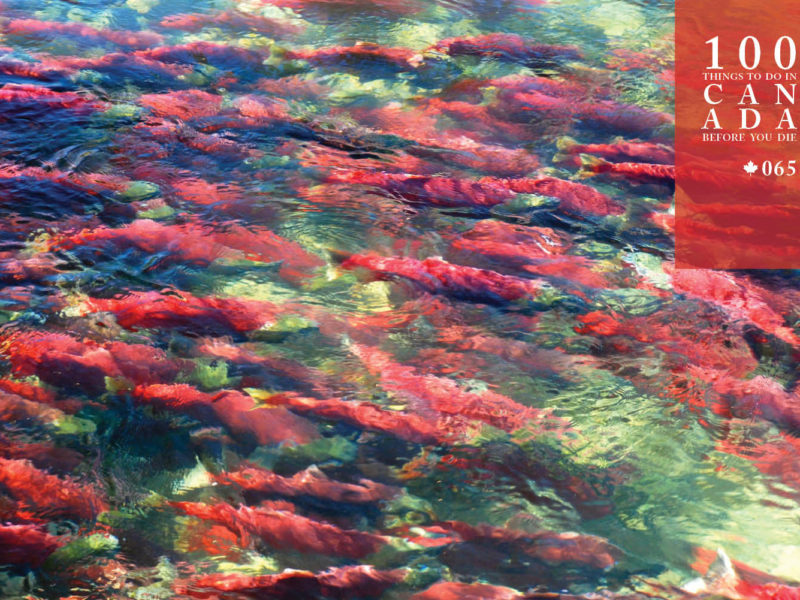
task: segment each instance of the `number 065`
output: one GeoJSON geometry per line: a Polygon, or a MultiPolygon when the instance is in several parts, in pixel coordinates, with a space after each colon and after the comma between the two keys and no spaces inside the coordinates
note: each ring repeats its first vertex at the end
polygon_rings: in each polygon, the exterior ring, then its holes
{"type": "Polygon", "coordinates": [[[769,176],[773,175],[780,177],[785,175],[789,176],[793,176],[797,174],[796,165],[796,160],[789,160],[784,168],[783,160],[773,164],[771,161],[764,161],[761,167],[761,171],[764,176],[769,176]]]}

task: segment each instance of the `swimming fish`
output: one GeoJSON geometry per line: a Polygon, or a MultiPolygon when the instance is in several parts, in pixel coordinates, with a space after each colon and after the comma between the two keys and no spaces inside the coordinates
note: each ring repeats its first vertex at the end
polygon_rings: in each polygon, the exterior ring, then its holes
{"type": "Polygon", "coordinates": [[[496,33],[474,36],[468,36],[449,38],[442,40],[429,47],[427,51],[436,51],[445,53],[451,56],[471,55],[495,58],[525,64],[537,65],[555,59],[579,59],[583,56],[580,50],[575,46],[557,46],[538,43],[515,34],[496,33]]]}
{"type": "Polygon", "coordinates": [[[14,511],[17,518],[30,519],[34,521],[65,518],[91,521],[108,508],[102,492],[68,477],[59,477],[36,468],[30,461],[14,459],[0,458],[0,487],[14,502],[14,511]]]}
{"type": "Polygon", "coordinates": [[[220,423],[237,439],[245,443],[261,445],[274,444],[285,442],[298,443],[306,443],[320,436],[314,426],[305,419],[293,414],[282,407],[264,406],[257,406],[252,397],[235,390],[225,390],[214,393],[205,393],[186,384],[153,384],[137,386],[132,393],[133,397],[138,403],[170,411],[185,413],[200,420],[220,423]]]}
{"type": "Polygon", "coordinates": [[[60,447],[49,443],[31,442],[24,442],[0,435],[0,455],[4,458],[22,460],[29,460],[36,468],[64,474],[68,474],[84,461],[84,456],[80,453],[67,447],[60,447]]]}
{"type": "Polygon", "coordinates": [[[559,199],[559,210],[568,214],[578,216],[598,216],[619,215],[625,213],[625,207],[591,186],[553,177],[519,178],[506,179],[493,177],[483,177],[477,180],[443,177],[434,177],[406,174],[345,170],[333,170],[325,177],[327,183],[342,183],[375,186],[409,200],[440,207],[470,207],[485,209],[506,203],[518,194],[538,194],[559,199]]]}
{"type": "Polygon", "coordinates": [[[471,544],[506,547],[531,557],[553,564],[567,563],[580,564],[599,569],[607,569],[615,565],[622,556],[622,551],[601,537],[568,532],[563,534],[550,531],[540,531],[532,533],[483,524],[473,525],[458,521],[446,521],[435,524],[441,529],[451,531],[463,541],[471,544]]]}
{"type": "Polygon", "coordinates": [[[668,165],[674,164],[674,149],[666,144],[625,139],[620,137],[615,138],[611,143],[581,143],[567,136],[558,139],[556,143],[559,153],[553,158],[556,163],[572,159],[575,165],[580,167],[580,155],[585,154],[598,156],[612,163],[626,162],[637,162],[668,165]]]}
{"type": "Polygon", "coordinates": [[[398,278],[411,282],[419,289],[429,293],[442,294],[465,300],[498,304],[523,300],[534,300],[542,293],[542,284],[536,281],[505,275],[489,270],[452,264],[436,257],[421,260],[405,257],[383,257],[376,254],[353,254],[340,263],[343,269],[363,268],[371,272],[380,279],[398,278]]]}
{"type": "Polygon", "coordinates": [[[223,97],[200,90],[190,89],[163,93],[143,94],[138,97],[138,103],[149,108],[154,114],[160,117],[174,117],[186,121],[192,119],[213,116],[221,113],[223,97]]]}
{"type": "Polygon", "coordinates": [[[401,489],[362,478],[356,483],[345,483],[331,479],[315,466],[299,471],[290,477],[285,477],[268,470],[252,465],[214,476],[215,481],[224,485],[236,485],[242,490],[270,495],[278,495],[286,497],[309,496],[341,503],[368,504],[391,499],[400,493],[401,489]]]}
{"type": "Polygon", "coordinates": [[[387,409],[371,402],[351,401],[335,398],[321,399],[300,397],[293,394],[281,393],[266,396],[263,400],[266,404],[288,407],[291,411],[324,419],[344,422],[367,431],[374,431],[419,444],[433,444],[446,441],[449,437],[448,433],[439,429],[436,424],[415,414],[387,409]]]}
{"type": "Polygon", "coordinates": [[[110,105],[87,94],[81,94],[65,91],[57,91],[41,86],[30,84],[17,84],[7,83],[0,88],[0,100],[3,104],[3,114],[0,120],[7,121],[17,118],[29,118],[39,115],[46,116],[50,111],[67,110],[77,114],[87,115],[96,112],[106,110],[110,105]]]}
{"type": "Polygon", "coordinates": [[[140,50],[130,53],[133,57],[156,61],[167,64],[193,65],[206,64],[222,69],[229,69],[234,68],[242,70],[253,69],[261,69],[263,61],[270,56],[268,52],[253,50],[236,46],[205,41],[194,41],[189,43],[170,46],[159,46],[155,48],[140,50]]]}
{"type": "Polygon", "coordinates": [[[355,530],[343,529],[334,525],[306,517],[296,513],[292,505],[284,502],[280,503],[263,504],[259,507],[252,507],[241,505],[237,507],[221,502],[206,504],[195,502],[171,502],[172,506],[188,515],[219,523],[237,533],[248,536],[252,536],[277,549],[291,549],[304,553],[315,553],[333,556],[360,559],[376,552],[388,543],[388,538],[381,535],[355,530]]]}
{"type": "Polygon", "coordinates": [[[287,309],[266,301],[209,296],[200,297],[187,293],[131,292],[122,297],[106,299],[100,298],[86,298],[79,308],[86,313],[109,312],[114,315],[119,325],[129,330],[166,328],[210,334],[225,335],[250,332],[272,323],[287,309]]]}
{"type": "Polygon", "coordinates": [[[756,285],[735,274],[703,269],[676,269],[670,265],[665,265],[665,269],[671,276],[676,293],[686,295],[708,303],[718,307],[735,320],[748,321],[768,334],[773,335],[794,347],[800,347],[800,340],[793,330],[785,324],[784,318],[765,302],[762,296],[762,290],[756,285]]]}
{"type": "Polygon", "coordinates": [[[117,252],[135,248],[145,253],[162,255],[161,264],[172,262],[183,262],[207,266],[217,260],[273,262],[281,262],[280,274],[295,282],[311,276],[314,269],[322,264],[321,260],[295,243],[280,237],[265,228],[257,228],[253,231],[243,226],[233,223],[221,228],[213,228],[198,222],[169,225],[146,219],[140,219],[120,228],[97,227],[66,236],[53,238],[48,245],[54,250],[66,250],[86,248],[96,249],[106,247],[117,252]]]}
{"type": "MultiPolygon", "coordinates": [[[[413,368],[394,361],[390,355],[377,349],[350,343],[351,349],[373,375],[380,378],[383,388],[406,400],[415,412],[440,414],[483,422],[510,433],[526,428],[536,429],[562,435],[569,427],[567,422],[552,415],[551,411],[523,405],[506,396],[490,390],[475,392],[464,390],[452,379],[431,375],[419,375],[413,368]]],[[[458,435],[460,428],[458,422],[453,421],[453,431],[458,435]]]]}
{"type": "Polygon", "coordinates": [[[367,61],[383,63],[398,68],[405,69],[418,67],[424,60],[422,55],[410,49],[401,47],[387,47],[372,43],[359,42],[351,46],[334,46],[305,50],[286,50],[284,54],[285,59],[306,61],[316,66],[336,65],[338,69],[345,65],[364,65],[367,61]]]}
{"type": "Polygon", "coordinates": [[[606,174],[619,177],[633,182],[648,183],[657,183],[667,185],[673,185],[675,181],[675,169],[673,165],[648,163],[620,162],[611,162],[587,155],[581,155],[582,168],[580,173],[585,176],[590,176],[594,174],[606,174]]]}
{"type": "Polygon", "coordinates": [[[106,378],[128,380],[133,383],[142,384],[174,380],[178,374],[190,372],[193,365],[187,361],[169,358],[163,350],[144,344],[129,344],[117,341],[98,343],[91,340],[81,340],[65,334],[34,331],[19,331],[2,339],[2,353],[11,363],[14,373],[19,376],[37,375],[44,381],[62,388],[80,390],[90,394],[100,394],[106,391],[106,378]]]}
{"type": "Polygon", "coordinates": [[[378,570],[368,565],[352,565],[354,566],[334,567],[319,573],[314,573],[302,570],[288,569],[280,573],[268,575],[247,575],[235,573],[226,574],[220,573],[196,576],[188,579],[174,581],[173,588],[176,593],[190,597],[207,598],[211,595],[224,595],[235,594],[247,597],[267,597],[279,600],[293,600],[299,593],[309,600],[326,598],[345,599],[354,597],[366,599],[378,598],[391,586],[402,581],[406,573],[402,568],[389,571],[378,570]]]}
{"type": "Polygon", "coordinates": [[[130,31],[99,29],[90,26],[75,22],[40,21],[35,19],[10,19],[0,25],[0,31],[9,36],[42,36],[48,39],[57,34],[73,36],[79,40],[90,40],[98,42],[107,41],[119,46],[135,49],[141,49],[155,46],[163,42],[163,37],[153,32],[145,31],[130,31]]]}
{"type": "Polygon", "coordinates": [[[51,554],[64,544],[63,540],[46,532],[38,526],[30,524],[0,524],[0,563],[15,565],[29,565],[37,568],[51,554]]]}

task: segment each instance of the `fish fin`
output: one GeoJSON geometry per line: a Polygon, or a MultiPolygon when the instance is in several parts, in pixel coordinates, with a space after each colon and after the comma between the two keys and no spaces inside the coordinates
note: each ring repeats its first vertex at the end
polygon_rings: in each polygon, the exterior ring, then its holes
{"type": "Polygon", "coordinates": [[[734,590],[739,582],[739,578],[730,559],[722,548],[718,548],[715,560],[709,567],[705,575],[692,580],[681,586],[681,590],[692,595],[707,594],[720,595],[735,598],[739,597],[734,590]]]}
{"type": "Polygon", "coordinates": [[[709,568],[704,579],[717,586],[737,583],[738,577],[731,560],[722,548],[718,548],[716,558],[709,568]]]}
{"type": "Polygon", "coordinates": [[[319,478],[323,478],[327,480],[330,478],[315,464],[312,464],[304,470],[309,474],[319,478]]]}

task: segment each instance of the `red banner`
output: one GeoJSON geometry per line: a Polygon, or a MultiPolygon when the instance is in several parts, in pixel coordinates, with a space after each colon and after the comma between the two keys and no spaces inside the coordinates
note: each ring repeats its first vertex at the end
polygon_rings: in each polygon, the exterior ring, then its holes
{"type": "Polygon", "coordinates": [[[800,100],[800,30],[797,26],[800,4],[786,0],[773,0],[756,4],[749,0],[676,0],[676,266],[727,269],[769,269],[800,268],[800,112],[796,111],[795,100],[800,100]]]}

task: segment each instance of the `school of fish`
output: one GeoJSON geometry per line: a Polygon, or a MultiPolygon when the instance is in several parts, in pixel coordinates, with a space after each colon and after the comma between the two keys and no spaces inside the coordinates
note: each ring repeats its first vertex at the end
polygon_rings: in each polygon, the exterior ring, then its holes
{"type": "Polygon", "coordinates": [[[0,10],[0,598],[49,599],[636,600],[663,599],[800,600],[800,284],[793,273],[685,270],[674,267],[673,3],[575,0],[128,0],[121,2],[2,0],[0,10]]]}

